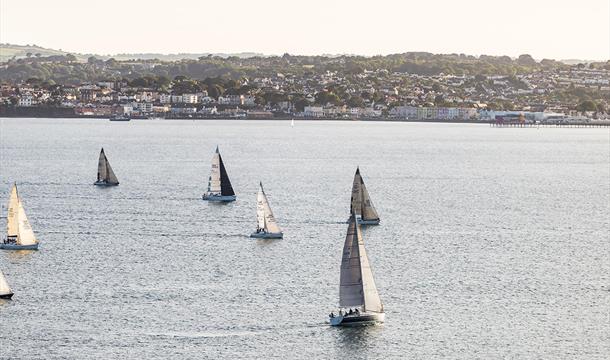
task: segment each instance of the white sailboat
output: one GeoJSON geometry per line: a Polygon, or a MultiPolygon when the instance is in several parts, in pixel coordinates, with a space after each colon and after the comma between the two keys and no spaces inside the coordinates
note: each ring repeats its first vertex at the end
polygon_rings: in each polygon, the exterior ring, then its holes
{"type": "Polygon", "coordinates": [[[385,316],[383,306],[376,287],[362,237],[360,226],[357,222],[356,215],[352,214],[349,222],[347,234],[344,245],[341,265],[339,310],[338,314],[331,313],[329,319],[330,324],[334,326],[340,326],[359,325],[384,322],[385,316]]]}
{"type": "Polygon", "coordinates": [[[277,223],[269,204],[261,182],[257,196],[257,221],[258,225],[256,231],[249,236],[253,238],[276,239],[283,238],[283,234],[277,223]]]}
{"type": "Polygon", "coordinates": [[[295,124],[294,119],[291,119],[291,127],[294,127],[295,124]]]}
{"type": "Polygon", "coordinates": [[[354,176],[351,199],[350,214],[356,214],[358,221],[361,225],[378,225],[380,222],[380,218],[370,198],[370,196],[362,178],[358,167],[354,176]]]}
{"type": "Polygon", "coordinates": [[[7,219],[7,236],[0,245],[0,249],[15,250],[38,250],[38,242],[32,229],[25,212],[21,199],[19,198],[16,184],[14,184],[9,199],[7,219]]]}
{"type": "Polygon", "coordinates": [[[102,186],[115,186],[119,185],[119,182],[104,152],[104,150],[102,147],[100,154],[98,162],[97,180],[93,185],[102,186]]]}
{"type": "Polygon", "coordinates": [[[10,299],[13,295],[13,293],[2,271],[0,271],[0,299],[10,299]]]}
{"type": "Polygon", "coordinates": [[[218,145],[212,159],[212,165],[211,174],[209,178],[207,192],[202,197],[203,200],[225,202],[235,201],[236,197],[224,165],[221,155],[220,156],[218,145]]]}

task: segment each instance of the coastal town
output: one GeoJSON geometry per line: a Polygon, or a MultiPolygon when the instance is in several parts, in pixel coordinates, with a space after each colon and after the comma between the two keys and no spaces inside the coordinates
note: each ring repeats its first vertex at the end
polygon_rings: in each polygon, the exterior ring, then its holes
{"type": "Polygon", "coordinates": [[[214,56],[168,62],[155,59],[121,61],[91,57],[85,60],[69,55],[41,56],[35,53],[20,59],[14,58],[0,64],[0,117],[101,117],[157,118],[280,119],[288,118],[474,122],[515,121],[533,123],[610,122],[610,62],[589,64],[566,64],[551,60],[536,61],[526,54],[514,59],[506,57],[473,57],[406,53],[398,64],[391,56],[377,58],[347,57],[299,57],[287,55],[280,57],[223,58],[214,56]]]}

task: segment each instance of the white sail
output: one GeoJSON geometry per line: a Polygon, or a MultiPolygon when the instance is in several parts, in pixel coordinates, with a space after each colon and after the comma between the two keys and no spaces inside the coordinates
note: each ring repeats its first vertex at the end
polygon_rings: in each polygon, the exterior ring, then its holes
{"type": "Polygon", "coordinates": [[[264,229],[266,228],[265,223],[265,208],[264,203],[266,200],[266,198],[261,185],[257,194],[257,217],[258,229],[264,229]]]}
{"type": "Polygon", "coordinates": [[[3,295],[12,294],[12,292],[8,283],[5,277],[1,271],[0,272],[0,295],[3,295]]]}
{"type": "Polygon", "coordinates": [[[18,207],[18,233],[17,244],[22,245],[33,245],[38,242],[34,234],[30,224],[28,220],[21,202],[19,202],[18,207]]]}
{"type": "Polygon", "coordinates": [[[106,164],[107,174],[106,181],[111,184],[118,184],[119,182],[109,163],[107,159],[106,160],[106,164]]]}
{"type": "Polygon", "coordinates": [[[263,229],[268,233],[281,233],[281,229],[277,223],[272,211],[270,207],[265,193],[261,182],[257,198],[257,216],[259,227],[263,229]]]}
{"type": "Polygon", "coordinates": [[[367,189],[361,177],[361,190],[362,198],[361,202],[362,206],[361,215],[363,220],[378,220],[379,216],[371,200],[367,189]]]}
{"type": "Polygon", "coordinates": [[[212,165],[211,174],[209,178],[208,189],[208,193],[212,195],[221,195],[220,164],[220,156],[218,146],[213,156],[212,161],[212,165]]]}
{"type": "Polygon", "coordinates": [[[12,188],[8,204],[7,221],[7,236],[18,236],[18,207],[19,201],[17,189],[16,184],[12,188]]]}
{"type": "Polygon", "coordinates": [[[340,306],[345,308],[350,307],[362,307],[363,311],[379,312],[383,312],[383,307],[376,288],[361,234],[360,227],[357,223],[355,214],[352,214],[348,227],[348,230],[344,246],[341,266],[340,287],[340,306]]]}
{"type": "Polygon", "coordinates": [[[359,225],[357,225],[358,231],[358,241],[361,257],[361,267],[364,298],[364,302],[363,307],[364,311],[379,312],[383,312],[383,306],[376,287],[369,261],[364,245],[362,237],[360,232],[359,225]]]}

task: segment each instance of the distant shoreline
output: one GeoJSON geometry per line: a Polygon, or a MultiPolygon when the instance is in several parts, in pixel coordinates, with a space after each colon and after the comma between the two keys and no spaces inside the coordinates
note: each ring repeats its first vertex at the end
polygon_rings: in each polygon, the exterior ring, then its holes
{"type": "MultiPolygon", "coordinates": [[[[294,120],[300,122],[340,121],[341,122],[376,122],[399,123],[427,123],[450,124],[479,124],[497,127],[534,127],[538,126],[549,127],[597,127],[610,128],[610,121],[597,121],[574,123],[537,123],[499,122],[487,120],[458,120],[436,119],[406,119],[385,117],[375,118],[336,118],[320,117],[316,118],[294,117],[283,116],[281,117],[223,117],[219,116],[197,117],[180,116],[168,117],[162,117],[152,118],[139,116],[129,119],[135,121],[140,121],[159,120],[168,121],[177,120],[210,121],[288,121],[294,120]]],[[[108,117],[89,115],[61,114],[46,114],[42,115],[36,114],[5,114],[0,114],[0,119],[45,119],[49,120],[58,119],[88,119],[104,121],[110,121],[108,117]]],[[[113,121],[116,122],[128,122],[126,121],[113,121]]]]}
{"type": "MultiPolygon", "coordinates": [[[[380,118],[329,118],[323,117],[315,118],[293,117],[258,117],[254,118],[218,117],[189,117],[182,116],[178,117],[161,117],[157,118],[137,117],[130,118],[133,121],[161,120],[167,121],[178,120],[208,121],[212,120],[229,121],[289,121],[293,120],[301,122],[337,121],[348,122],[401,122],[424,123],[451,123],[456,124],[460,123],[479,124],[490,124],[490,121],[470,120],[454,120],[432,119],[427,120],[405,119],[384,117],[380,118]]],[[[109,117],[82,115],[66,115],[44,116],[20,115],[11,115],[1,114],[0,119],[46,119],[50,120],[55,119],[92,119],[109,121],[109,117]]]]}

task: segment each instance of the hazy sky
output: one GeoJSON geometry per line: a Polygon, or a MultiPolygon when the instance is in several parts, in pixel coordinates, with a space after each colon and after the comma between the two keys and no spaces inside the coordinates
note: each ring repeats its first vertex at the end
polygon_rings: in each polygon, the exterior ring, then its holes
{"type": "Polygon", "coordinates": [[[527,52],[536,58],[610,59],[610,0],[395,0],[344,0],[318,0],[300,1],[278,0],[240,0],[218,1],[190,0],[165,1],[119,0],[88,1],[84,0],[0,0],[0,43],[32,44],[74,52],[106,54],[125,52],[151,52],[166,53],[189,52],[238,52],[251,51],[269,54],[303,54],[344,53],[370,55],[417,51],[515,56],[527,52]]]}

